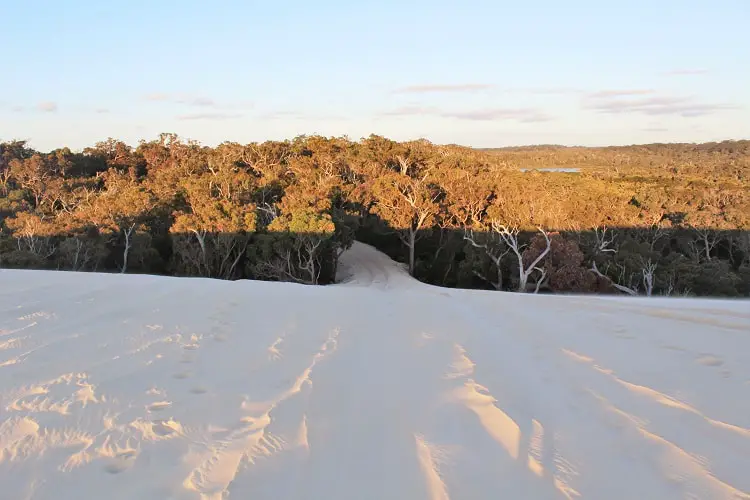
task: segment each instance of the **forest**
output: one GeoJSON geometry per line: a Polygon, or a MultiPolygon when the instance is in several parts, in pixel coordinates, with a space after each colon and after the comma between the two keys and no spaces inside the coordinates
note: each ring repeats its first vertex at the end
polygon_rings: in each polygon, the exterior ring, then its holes
{"type": "Polygon", "coordinates": [[[596,293],[656,296],[750,296],[750,140],[699,144],[660,144],[597,148],[542,146],[480,150],[456,145],[435,145],[426,140],[399,142],[375,135],[358,140],[312,136],[244,145],[226,142],[212,148],[168,133],[134,147],[111,138],[77,152],[64,147],[50,152],[35,151],[23,140],[0,142],[0,268],[163,274],[232,280],[255,279],[326,285],[334,281],[339,255],[356,240],[371,244],[400,262],[419,280],[440,286],[538,293],[596,293]]]}

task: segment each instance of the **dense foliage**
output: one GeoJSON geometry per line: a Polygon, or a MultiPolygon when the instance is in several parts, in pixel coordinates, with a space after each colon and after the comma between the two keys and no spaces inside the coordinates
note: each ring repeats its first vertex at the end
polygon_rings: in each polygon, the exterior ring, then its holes
{"type": "Polygon", "coordinates": [[[35,151],[22,141],[0,143],[0,267],[150,273],[235,279],[247,278],[330,284],[334,277],[340,253],[356,239],[370,243],[403,262],[417,278],[440,285],[504,290],[683,295],[750,296],[750,141],[598,148],[531,147],[481,151],[457,146],[437,146],[423,140],[399,143],[375,135],[357,142],[341,138],[299,137],[289,141],[242,145],[230,142],[211,148],[164,133],[158,139],[131,147],[112,138],[77,153],[65,148],[46,153],[35,151]],[[547,168],[576,168],[576,173],[534,171],[547,168]]]}

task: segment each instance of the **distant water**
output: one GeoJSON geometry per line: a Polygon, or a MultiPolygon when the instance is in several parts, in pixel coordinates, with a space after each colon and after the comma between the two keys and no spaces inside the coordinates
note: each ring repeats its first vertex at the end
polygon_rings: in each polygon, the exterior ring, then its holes
{"type": "Polygon", "coordinates": [[[553,172],[574,173],[579,173],[581,169],[577,168],[545,168],[529,169],[523,168],[519,171],[526,172],[532,170],[543,172],[553,172]]]}

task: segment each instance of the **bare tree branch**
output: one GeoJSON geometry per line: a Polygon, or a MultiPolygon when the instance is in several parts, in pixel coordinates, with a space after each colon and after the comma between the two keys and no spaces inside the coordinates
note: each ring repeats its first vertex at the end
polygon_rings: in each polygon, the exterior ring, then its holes
{"type": "Polygon", "coordinates": [[[601,273],[598,269],[595,261],[592,261],[592,267],[590,270],[600,277],[609,281],[612,286],[616,289],[620,291],[629,295],[634,296],[638,295],[636,291],[632,289],[617,283],[613,280],[607,276],[601,273]]]}

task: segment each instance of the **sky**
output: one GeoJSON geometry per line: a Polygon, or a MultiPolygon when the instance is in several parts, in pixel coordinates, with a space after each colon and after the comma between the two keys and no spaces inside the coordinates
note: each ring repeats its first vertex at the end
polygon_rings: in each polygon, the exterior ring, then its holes
{"type": "Polygon", "coordinates": [[[45,151],[66,145],[76,151],[112,136],[134,145],[167,131],[211,146],[228,140],[243,143],[316,134],[358,139],[374,133],[397,140],[425,138],[433,142],[483,147],[535,144],[606,145],[663,142],[697,142],[750,138],[750,0],[627,1],[388,0],[361,2],[338,0],[214,1],[74,0],[68,1],[0,0],[0,44],[4,71],[0,75],[0,140],[27,139],[34,148],[45,151]]]}

